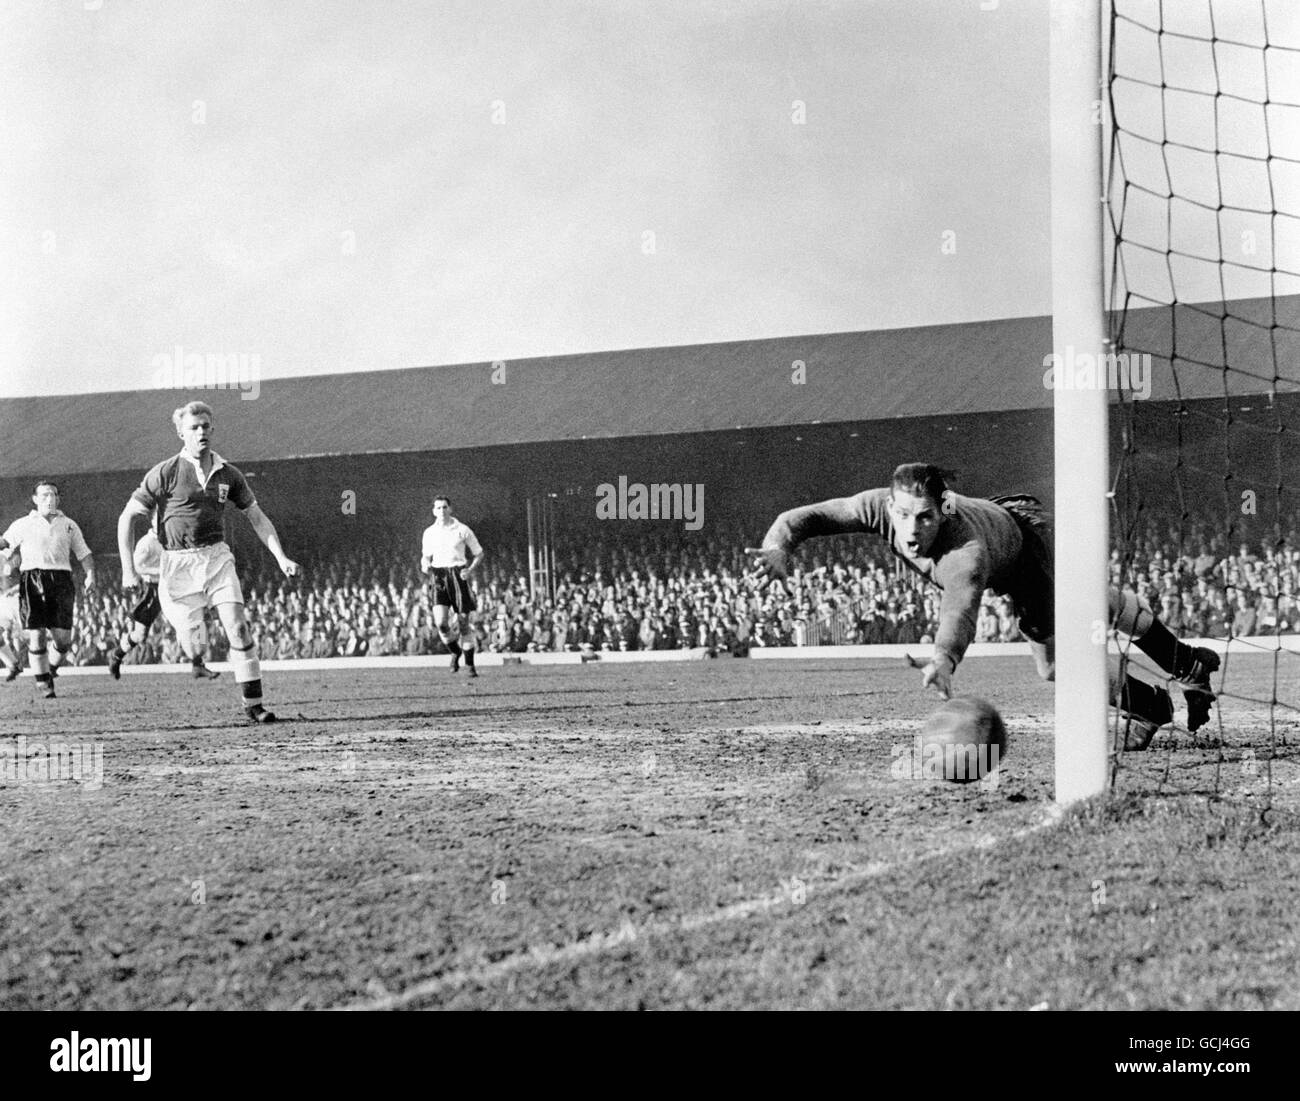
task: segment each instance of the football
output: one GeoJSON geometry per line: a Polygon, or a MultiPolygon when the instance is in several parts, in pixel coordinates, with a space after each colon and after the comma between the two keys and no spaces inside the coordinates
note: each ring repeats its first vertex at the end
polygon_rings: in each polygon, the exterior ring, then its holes
{"type": "Polygon", "coordinates": [[[921,736],[922,765],[925,775],[960,783],[982,780],[997,769],[1007,750],[1007,736],[1004,723],[997,710],[985,700],[969,695],[960,695],[945,701],[926,721],[921,736]]]}

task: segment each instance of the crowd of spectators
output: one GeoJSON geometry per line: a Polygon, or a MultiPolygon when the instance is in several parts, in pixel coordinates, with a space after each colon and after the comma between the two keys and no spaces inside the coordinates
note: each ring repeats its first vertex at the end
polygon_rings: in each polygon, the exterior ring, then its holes
{"type": "Polygon", "coordinates": [[[1282,537],[1260,541],[1232,538],[1203,521],[1183,527],[1148,519],[1127,542],[1127,551],[1112,551],[1111,576],[1113,584],[1126,577],[1132,589],[1154,609],[1173,632],[1189,637],[1232,637],[1300,633],[1300,534],[1293,528],[1282,537]]]}
{"type": "MultiPolygon", "coordinates": [[[[750,566],[740,550],[754,534],[737,528],[691,539],[662,527],[614,540],[593,535],[559,546],[554,558],[554,596],[531,599],[526,548],[485,541],[488,556],[474,577],[479,607],[473,619],[481,649],[498,652],[700,649],[742,655],[752,648],[860,643],[927,643],[934,638],[940,593],[901,566],[876,539],[848,536],[816,540],[802,549],[799,567],[786,584],[759,589],[744,577],[750,566]]],[[[320,546],[298,557],[304,569],[297,580],[283,579],[267,554],[244,554],[241,573],[252,630],[262,659],[442,654],[417,556],[391,551],[411,538],[320,546]]],[[[1300,545],[1293,531],[1281,545],[1239,542],[1235,548],[1206,524],[1181,530],[1151,521],[1112,558],[1112,579],[1125,578],[1175,632],[1185,636],[1217,637],[1300,632],[1300,545]]],[[[72,662],[84,665],[104,664],[128,628],[130,601],[113,583],[115,571],[107,564],[99,591],[79,596],[72,662]]],[[[978,619],[976,641],[1013,641],[1020,637],[1009,602],[986,592],[978,619]]],[[[161,618],[147,641],[128,653],[128,664],[184,661],[172,629],[161,618]]],[[[208,660],[223,661],[229,647],[216,616],[209,615],[208,660]]],[[[309,546],[307,533],[290,533],[286,545],[309,546]]]]}

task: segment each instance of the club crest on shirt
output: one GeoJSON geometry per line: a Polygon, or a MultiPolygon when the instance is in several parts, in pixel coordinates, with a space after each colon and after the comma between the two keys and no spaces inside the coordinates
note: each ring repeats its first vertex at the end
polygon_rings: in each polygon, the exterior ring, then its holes
{"type": "Polygon", "coordinates": [[[218,494],[220,503],[224,504],[227,500],[229,492],[229,485],[226,483],[220,483],[218,486],[218,494]]]}

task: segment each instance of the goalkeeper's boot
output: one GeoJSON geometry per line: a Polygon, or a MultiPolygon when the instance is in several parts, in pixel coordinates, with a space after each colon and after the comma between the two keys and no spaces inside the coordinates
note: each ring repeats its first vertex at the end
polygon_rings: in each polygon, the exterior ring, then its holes
{"type": "Polygon", "coordinates": [[[458,673],[459,671],[461,655],[461,651],[458,649],[452,652],[450,667],[450,672],[454,674],[458,673]]]}
{"type": "Polygon", "coordinates": [[[4,679],[4,684],[9,684],[21,674],[21,667],[15,664],[15,665],[9,667],[6,675],[4,679]]]}
{"type": "Polygon", "coordinates": [[[253,723],[272,723],[277,721],[275,714],[267,710],[260,704],[256,704],[245,707],[245,712],[249,721],[253,723]]]}
{"type": "Polygon", "coordinates": [[[56,693],[52,677],[48,674],[43,676],[38,677],[38,682],[41,687],[43,698],[50,699],[56,698],[56,693]]]}
{"type": "Polygon", "coordinates": [[[1165,688],[1149,684],[1125,673],[1122,690],[1117,680],[1111,680],[1112,702],[1118,704],[1125,751],[1141,751],[1147,749],[1157,729],[1173,720],[1173,706],[1171,697],[1165,688]]]}
{"type": "Polygon", "coordinates": [[[1216,652],[1204,647],[1185,647],[1190,652],[1185,665],[1181,662],[1175,667],[1175,679],[1184,686],[1183,692],[1188,711],[1187,727],[1193,733],[1207,723],[1211,716],[1211,706],[1217,697],[1211,689],[1210,676],[1220,668],[1220,657],[1216,652]]]}
{"type": "Polygon", "coordinates": [[[214,680],[220,678],[220,673],[212,670],[207,667],[202,660],[191,662],[191,675],[193,679],[200,680],[214,680]]]}
{"type": "Polygon", "coordinates": [[[1159,728],[1157,724],[1140,717],[1121,712],[1121,719],[1124,749],[1126,752],[1143,751],[1147,749],[1155,734],[1159,728]]]}
{"type": "Polygon", "coordinates": [[[462,646],[462,652],[464,656],[467,668],[467,673],[469,678],[477,678],[478,674],[475,665],[474,656],[476,652],[472,649],[466,649],[462,646]]]}
{"type": "Polygon", "coordinates": [[[121,672],[121,668],[124,656],[115,651],[110,657],[108,670],[113,679],[120,680],[121,672]]]}

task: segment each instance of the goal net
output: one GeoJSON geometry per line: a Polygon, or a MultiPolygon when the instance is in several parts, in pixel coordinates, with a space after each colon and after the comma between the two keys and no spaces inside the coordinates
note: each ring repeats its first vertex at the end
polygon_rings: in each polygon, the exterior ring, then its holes
{"type": "Polygon", "coordinates": [[[1117,709],[1111,711],[1110,778],[1115,791],[1205,796],[1271,812],[1300,810],[1300,7],[1289,0],[1112,0],[1107,12],[1105,102],[1108,123],[1106,182],[1108,337],[1120,374],[1109,416],[1112,498],[1110,583],[1138,597],[1179,637],[1198,640],[1221,657],[1211,683],[1219,699],[1208,723],[1191,733],[1181,688],[1147,662],[1123,634],[1111,639],[1116,666],[1171,692],[1175,718],[1139,753],[1141,739],[1117,709]]]}

